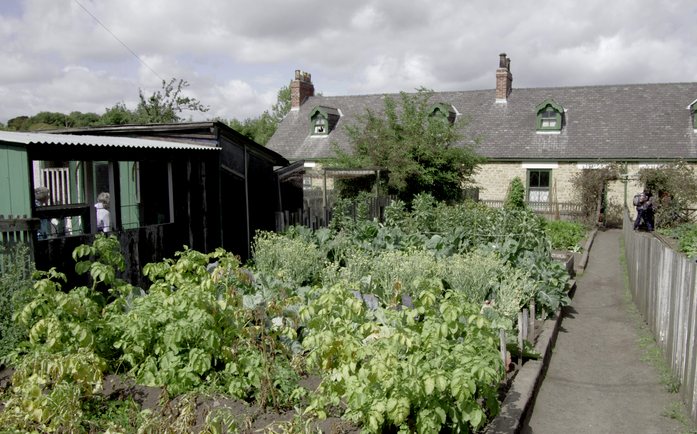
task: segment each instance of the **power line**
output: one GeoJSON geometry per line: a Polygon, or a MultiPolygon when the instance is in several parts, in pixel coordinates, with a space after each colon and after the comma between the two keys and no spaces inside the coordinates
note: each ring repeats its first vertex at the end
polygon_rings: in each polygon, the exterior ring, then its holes
{"type": "Polygon", "coordinates": [[[135,57],[152,72],[159,78],[164,81],[166,81],[161,77],[135,53],[124,43],[105,26],[91,13],[81,4],[77,0],[73,0],[83,9],[99,24],[110,34],[128,50],[135,57]]]}

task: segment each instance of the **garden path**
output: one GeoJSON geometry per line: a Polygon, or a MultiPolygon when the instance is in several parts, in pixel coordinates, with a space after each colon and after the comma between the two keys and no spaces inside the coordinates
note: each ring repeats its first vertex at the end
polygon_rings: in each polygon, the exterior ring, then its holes
{"type": "Polygon", "coordinates": [[[679,394],[669,394],[660,382],[656,370],[642,359],[645,353],[635,341],[640,335],[631,314],[635,306],[626,301],[622,267],[620,260],[620,229],[597,233],[585,273],[577,279],[577,290],[570,306],[564,308],[562,324],[548,370],[540,388],[529,422],[521,429],[524,434],[591,433],[605,434],[644,433],[664,434],[685,431],[680,422],[661,415],[663,411],[670,410],[670,403],[680,401],[679,394]]]}

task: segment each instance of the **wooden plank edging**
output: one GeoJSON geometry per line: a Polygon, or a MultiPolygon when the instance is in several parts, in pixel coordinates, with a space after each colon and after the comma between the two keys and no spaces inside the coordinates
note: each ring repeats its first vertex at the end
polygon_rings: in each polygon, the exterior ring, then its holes
{"type": "MultiPolygon", "coordinates": [[[[518,434],[530,415],[538,392],[552,357],[552,349],[555,345],[562,319],[561,307],[555,311],[553,316],[544,323],[542,331],[535,344],[535,351],[543,355],[542,360],[530,360],[526,362],[517,374],[502,404],[500,413],[489,425],[484,432],[488,434],[518,434]]],[[[576,281],[571,280],[569,293],[571,298],[576,293],[576,281]]]]}
{"type": "Polygon", "coordinates": [[[576,274],[581,274],[584,272],[587,265],[590,250],[595,237],[598,231],[597,227],[590,235],[588,239],[584,248],[584,252],[579,262],[578,267],[574,270],[576,274]]]}

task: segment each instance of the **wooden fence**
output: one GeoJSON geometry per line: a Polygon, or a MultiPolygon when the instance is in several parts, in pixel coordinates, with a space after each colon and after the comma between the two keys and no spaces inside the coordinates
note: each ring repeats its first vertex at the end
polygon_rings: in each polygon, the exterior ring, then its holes
{"type": "MultiPolygon", "coordinates": [[[[573,221],[579,219],[583,214],[582,205],[574,202],[544,202],[526,201],[525,203],[533,209],[536,213],[544,216],[550,220],[562,220],[573,221]]],[[[504,200],[480,200],[480,202],[492,208],[498,209],[503,207],[504,200]]]]}
{"type": "Polygon", "coordinates": [[[27,218],[27,215],[20,216],[20,215],[13,216],[11,215],[6,219],[4,215],[0,215],[0,245],[6,248],[9,248],[19,243],[25,243],[32,248],[36,234],[40,227],[40,219],[36,218],[27,218]]]}
{"type": "MultiPolygon", "coordinates": [[[[275,229],[277,233],[283,232],[288,226],[299,225],[308,227],[315,230],[322,227],[328,227],[334,217],[336,204],[329,205],[331,206],[314,208],[307,206],[294,212],[287,211],[275,213],[275,229]]],[[[369,221],[377,218],[379,222],[384,222],[384,210],[395,198],[393,195],[388,197],[380,197],[367,199],[366,202],[369,221]]],[[[357,218],[358,206],[355,202],[347,212],[355,219],[357,218]]]]}
{"type": "Polygon", "coordinates": [[[696,286],[697,264],[687,259],[684,254],[675,251],[664,244],[657,238],[634,232],[633,222],[625,208],[623,223],[623,235],[630,290],[633,299],[651,330],[668,363],[677,379],[681,382],[680,392],[683,401],[690,412],[692,421],[697,423],[697,291],[696,286]]]}

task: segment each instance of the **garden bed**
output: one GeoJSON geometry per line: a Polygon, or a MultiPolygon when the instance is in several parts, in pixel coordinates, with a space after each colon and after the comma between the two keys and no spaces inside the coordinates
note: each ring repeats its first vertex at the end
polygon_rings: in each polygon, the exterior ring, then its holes
{"type": "MultiPolygon", "coordinates": [[[[161,263],[146,265],[144,273],[153,283],[147,292],[116,279],[113,270],[123,262],[116,238],[97,237],[94,246],[82,246],[74,252],[77,272],[90,272],[96,284],[62,292],[60,273],[45,272],[34,288],[33,299],[16,316],[31,338],[10,355],[19,370],[15,386],[5,394],[8,409],[0,415],[1,422],[21,429],[90,431],[96,426],[116,432],[134,432],[136,426],[204,427],[207,433],[215,427],[250,432],[278,422],[294,433],[320,425],[325,432],[355,429],[373,433],[396,429],[425,432],[453,429],[481,431],[496,413],[509,387],[515,387],[516,363],[508,374],[499,349],[499,329],[506,330],[511,353],[519,328],[518,312],[535,304],[536,332],[545,334],[541,321],[568,302],[567,267],[552,259],[542,220],[530,210],[490,210],[472,204],[449,208],[422,197],[414,201],[414,210],[409,214],[398,204],[385,210],[385,225],[336,214],[337,227],[315,231],[295,226],[284,234],[258,233],[254,245],[254,263],[243,265],[222,249],[208,254],[187,250],[161,263]],[[116,401],[129,398],[140,405],[116,405],[116,401]],[[19,416],[31,408],[30,418],[19,416]]],[[[534,357],[535,337],[524,351],[534,357]]]]}

